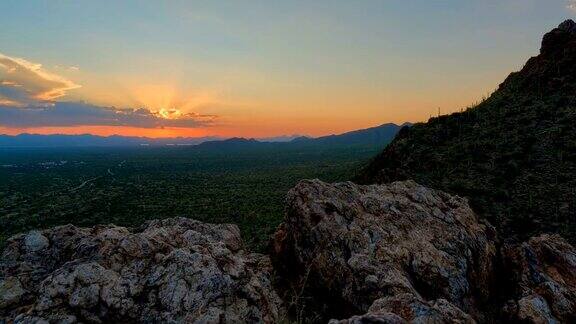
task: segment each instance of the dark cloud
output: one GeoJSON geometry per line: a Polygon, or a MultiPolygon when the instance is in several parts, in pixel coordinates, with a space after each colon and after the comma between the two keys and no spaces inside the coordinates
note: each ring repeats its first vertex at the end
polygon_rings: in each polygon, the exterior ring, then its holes
{"type": "Polygon", "coordinates": [[[177,118],[171,119],[145,109],[119,109],[112,107],[103,107],[80,102],[57,102],[45,107],[29,106],[0,106],[0,126],[15,128],[21,128],[49,126],[53,127],[89,125],[106,126],[126,126],[148,128],[175,127],[185,127],[190,128],[204,126],[214,123],[215,115],[181,114],[177,118]]]}

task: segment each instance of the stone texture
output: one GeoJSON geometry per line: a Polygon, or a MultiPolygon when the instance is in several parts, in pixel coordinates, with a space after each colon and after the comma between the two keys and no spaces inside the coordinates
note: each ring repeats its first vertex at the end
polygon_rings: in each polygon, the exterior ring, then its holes
{"type": "Polygon", "coordinates": [[[426,302],[411,294],[401,294],[390,297],[387,297],[376,300],[365,315],[359,316],[354,316],[349,319],[339,321],[335,320],[330,321],[331,324],[378,323],[404,323],[408,322],[413,323],[475,323],[474,319],[460,309],[444,299],[440,299],[432,302],[426,302]]]}
{"type": "Polygon", "coordinates": [[[92,228],[79,228],[69,225],[13,237],[8,242],[0,263],[0,316],[23,323],[34,323],[43,321],[69,323],[80,322],[199,322],[203,323],[276,322],[283,317],[281,302],[271,285],[269,260],[266,256],[248,253],[243,250],[239,230],[235,225],[213,225],[182,218],[153,221],[136,230],[113,226],[96,226],[92,228]]]}
{"type": "Polygon", "coordinates": [[[515,245],[506,245],[503,250],[504,261],[512,283],[512,288],[516,299],[509,301],[505,308],[510,320],[518,320],[531,323],[576,323],[576,249],[559,236],[555,235],[542,235],[532,238],[523,244],[515,245]]]}
{"type": "Polygon", "coordinates": [[[558,235],[540,235],[522,243],[507,243],[500,246],[492,226],[479,222],[464,199],[420,186],[413,181],[397,182],[385,185],[360,186],[350,183],[327,184],[317,180],[301,182],[288,193],[286,218],[271,241],[272,259],[279,284],[275,290],[272,286],[272,266],[267,256],[245,252],[238,228],[233,225],[215,225],[182,218],[152,221],[135,230],[111,225],[80,228],[69,225],[18,235],[8,240],[0,262],[0,322],[31,323],[106,323],[110,322],[233,323],[308,321],[339,323],[488,323],[501,322],[542,323],[576,323],[576,250],[558,235]],[[294,318],[287,317],[283,304],[297,311],[294,318]],[[285,302],[280,301],[276,289],[281,292],[285,302]]]}
{"type": "Polygon", "coordinates": [[[306,282],[309,291],[318,292],[317,299],[323,298],[330,305],[339,305],[332,311],[350,315],[367,313],[370,317],[383,313],[392,322],[397,319],[425,321],[454,316],[465,322],[471,320],[470,315],[481,318],[481,305],[488,299],[493,273],[493,264],[496,254],[494,228],[479,222],[464,199],[426,188],[411,181],[397,182],[386,185],[359,186],[352,183],[327,184],[317,180],[300,182],[288,195],[285,221],[276,232],[272,245],[272,257],[276,270],[290,282],[306,282]]]}
{"type": "Polygon", "coordinates": [[[49,242],[47,238],[38,231],[30,231],[24,238],[24,242],[27,252],[37,252],[42,250],[49,246],[49,242]]]}
{"type": "Polygon", "coordinates": [[[25,292],[18,278],[14,277],[9,277],[0,281],[0,308],[5,308],[13,305],[19,303],[23,296],[24,296],[25,292]]]}

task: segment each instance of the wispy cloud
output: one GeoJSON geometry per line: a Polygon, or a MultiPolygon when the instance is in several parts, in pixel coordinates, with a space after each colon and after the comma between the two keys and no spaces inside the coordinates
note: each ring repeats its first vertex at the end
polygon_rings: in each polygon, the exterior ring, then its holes
{"type": "Polygon", "coordinates": [[[61,76],[49,72],[42,68],[41,64],[31,62],[21,58],[11,57],[0,53],[0,104],[17,106],[40,105],[51,102],[66,95],[67,91],[81,87],[79,85],[61,76]]]}
{"type": "Polygon", "coordinates": [[[576,12],[576,0],[568,0],[567,8],[572,11],[575,12],[576,12]]]}
{"type": "Polygon", "coordinates": [[[178,127],[192,128],[210,125],[214,123],[216,116],[210,115],[202,115],[194,113],[180,113],[176,116],[169,112],[169,116],[159,112],[152,112],[146,109],[120,109],[112,107],[103,107],[80,102],[57,102],[50,106],[42,107],[27,106],[23,107],[0,106],[0,126],[15,128],[81,126],[125,126],[147,128],[178,127]]]}

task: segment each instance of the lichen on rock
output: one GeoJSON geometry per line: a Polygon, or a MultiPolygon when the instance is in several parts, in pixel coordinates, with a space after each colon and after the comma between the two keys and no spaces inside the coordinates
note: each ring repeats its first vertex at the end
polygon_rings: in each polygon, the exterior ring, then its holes
{"type": "Polygon", "coordinates": [[[92,228],[79,228],[70,225],[16,236],[10,239],[0,261],[0,290],[2,294],[0,301],[0,316],[17,322],[156,322],[199,322],[208,323],[233,322],[275,322],[283,318],[282,303],[271,285],[269,260],[266,256],[244,252],[238,228],[234,225],[214,225],[183,218],[150,221],[143,228],[135,230],[114,226],[96,226],[92,228]]]}
{"type": "MultiPolygon", "coordinates": [[[[413,181],[397,182],[386,185],[359,186],[352,183],[327,184],[317,180],[301,182],[288,193],[286,218],[276,234],[272,246],[272,258],[278,272],[295,282],[306,276],[308,289],[329,296],[328,303],[339,306],[332,311],[343,315],[362,314],[373,309],[375,301],[391,301],[400,298],[402,308],[428,308],[431,314],[448,308],[466,318],[471,314],[480,317],[482,304],[488,299],[493,273],[493,263],[496,256],[495,231],[490,225],[480,223],[464,199],[420,186],[413,181]],[[441,308],[432,305],[447,305],[441,308]]],[[[397,313],[394,307],[386,307],[386,311],[409,320],[405,312],[397,313]]]]}
{"type": "Polygon", "coordinates": [[[511,320],[535,323],[576,323],[576,249],[558,235],[548,235],[544,234],[530,239],[522,244],[510,244],[503,247],[504,260],[514,292],[515,300],[508,301],[505,311],[511,320]]]}

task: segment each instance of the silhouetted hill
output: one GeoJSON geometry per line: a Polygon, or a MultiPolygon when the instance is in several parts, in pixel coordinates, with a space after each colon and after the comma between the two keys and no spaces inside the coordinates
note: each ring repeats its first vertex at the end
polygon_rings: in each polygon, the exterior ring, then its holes
{"type": "Polygon", "coordinates": [[[297,137],[288,142],[273,142],[259,141],[255,139],[237,138],[233,138],[225,140],[209,141],[203,143],[197,146],[198,149],[218,149],[222,150],[227,149],[244,149],[275,148],[302,149],[313,148],[326,149],[351,146],[357,146],[376,147],[383,148],[390,142],[402,127],[410,125],[408,122],[400,126],[393,124],[386,124],[371,128],[353,131],[337,135],[332,135],[315,138],[304,136],[297,137]]]}
{"type": "Polygon", "coordinates": [[[261,142],[253,138],[247,139],[245,138],[236,137],[228,139],[223,140],[207,141],[202,143],[196,146],[196,148],[201,149],[220,149],[224,150],[227,149],[242,149],[255,147],[259,147],[263,145],[271,144],[273,142],[261,142]]]}
{"type": "Polygon", "coordinates": [[[299,137],[291,141],[294,144],[298,143],[302,145],[306,144],[323,145],[356,145],[360,144],[367,145],[381,145],[383,147],[390,142],[402,127],[411,125],[410,123],[406,123],[400,126],[390,123],[366,129],[358,130],[336,135],[331,135],[317,138],[303,137],[299,137]]]}
{"type": "Polygon", "coordinates": [[[570,19],[544,36],[540,55],[530,59],[521,71],[511,74],[491,97],[480,104],[463,112],[431,119],[426,123],[421,123],[402,130],[395,139],[358,177],[358,182],[371,183],[382,183],[396,180],[413,179],[422,184],[468,197],[473,207],[508,235],[526,237],[535,233],[551,231],[561,233],[574,242],[576,229],[576,24],[570,19]]]}

